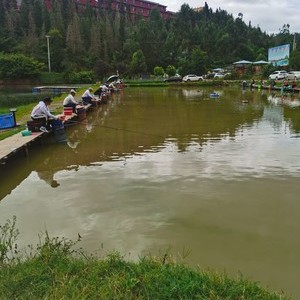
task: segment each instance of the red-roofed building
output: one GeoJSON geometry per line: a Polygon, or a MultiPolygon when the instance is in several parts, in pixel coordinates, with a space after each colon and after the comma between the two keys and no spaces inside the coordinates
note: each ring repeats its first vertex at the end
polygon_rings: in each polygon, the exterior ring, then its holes
{"type": "MultiPolygon", "coordinates": [[[[150,14],[150,11],[154,8],[158,9],[163,19],[169,19],[174,13],[166,10],[166,6],[160,4],[155,2],[144,0],[85,0],[73,0],[78,11],[80,11],[88,4],[93,8],[98,9],[100,5],[101,9],[107,9],[109,4],[111,6],[111,10],[117,11],[121,11],[126,12],[132,15],[138,15],[142,16],[147,19],[150,14]]],[[[51,0],[44,0],[46,6],[48,10],[51,10],[51,0]]]]}

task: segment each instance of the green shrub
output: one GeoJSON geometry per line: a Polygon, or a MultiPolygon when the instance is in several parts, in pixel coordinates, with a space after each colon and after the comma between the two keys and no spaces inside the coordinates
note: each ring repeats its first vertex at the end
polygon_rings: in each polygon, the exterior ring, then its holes
{"type": "Polygon", "coordinates": [[[72,72],[65,74],[65,76],[66,80],[70,83],[91,83],[95,82],[95,75],[93,71],[82,71],[78,72],[72,72]]]}
{"type": "Polygon", "coordinates": [[[154,75],[157,76],[163,76],[164,74],[164,69],[162,67],[158,66],[157,65],[154,69],[154,75]]]}
{"type": "Polygon", "coordinates": [[[0,79],[5,79],[30,78],[35,78],[39,76],[44,65],[33,59],[22,54],[8,54],[0,53],[0,79]]]}
{"type": "Polygon", "coordinates": [[[174,76],[176,73],[176,68],[172,65],[168,65],[166,69],[166,73],[170,76],[174,76]]]}

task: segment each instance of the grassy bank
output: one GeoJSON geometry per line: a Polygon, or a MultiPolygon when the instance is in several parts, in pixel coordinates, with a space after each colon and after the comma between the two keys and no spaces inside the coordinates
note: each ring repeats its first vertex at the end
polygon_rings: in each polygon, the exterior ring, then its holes
{"type": "Polygon", "coordinates": [[[126,79],[125,84],[130,87],[165,87],[169,86],[190,87],[195,87],[216,86],[226,86],[231,85],[238,84],[239,81],[216,80],[208,80],[193,82],[164,82],[161,80],[127,80],[126,79]]]}
{"type": "Polygon", "coordinates": [[[79,240],[75,242],[62,238],[50,238],[46,231],[43,239],[35,249],[29,246],[30,252],[25,258],[21,258],[18,253],[17,240],[18,232],[15,219],[9,220],[0,229],[0,299],[124,299],[153,299],[157,300],[178,299],[289,299],[280,294],[269,292],[263,288],[257,283],[241,278],[234,280],[223,274],[193,269],[182,264],[177,263],[167,254],[160,258],[150,257],[143,257],[137,262],[126,261],[119,253],[111,253],[103,258],[99,258],[85,254],[82,250],[74,250],[78,245],[79,240]]]}

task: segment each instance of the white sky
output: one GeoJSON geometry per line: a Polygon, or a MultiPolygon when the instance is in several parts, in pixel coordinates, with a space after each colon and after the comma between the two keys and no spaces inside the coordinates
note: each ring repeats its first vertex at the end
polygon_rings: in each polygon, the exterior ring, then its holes
{"type": "MultiPolygon", "coordinates": [[[[207,0],[208,7],[213,9],[214,13],[219,8],[225,10],[236,18],[239,13],[243,13],[243,20],[248,24],[250,20],[252,25],[256,27],[259,25],[262,31],[266,31],[268,33],[273,33],[277,34],[284,24],[290,24],[290,33],[300,32],[300,0],[207,0]]],[[[167,6],[167,10],[177,12],[180,10],[182,4],[187,3],[192,8],[205,6],[205,1],[193,0],[161,0],[156,2],[167,6]]]]}

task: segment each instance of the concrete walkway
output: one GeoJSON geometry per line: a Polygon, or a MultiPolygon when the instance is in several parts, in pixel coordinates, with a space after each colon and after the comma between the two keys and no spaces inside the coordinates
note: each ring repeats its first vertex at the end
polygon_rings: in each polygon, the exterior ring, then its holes
{"type": "Polygon", "coordinates": [[[22,136],[21,132],[18,133],[6,138],[0,142],[0,162],[7,159],[10,156],[21,150],[25,151],[24,152],[24,155],[28,155],[28,145],[40,138],[47,133],[41,132],[34,132],[29,136],[22,136]]]}

